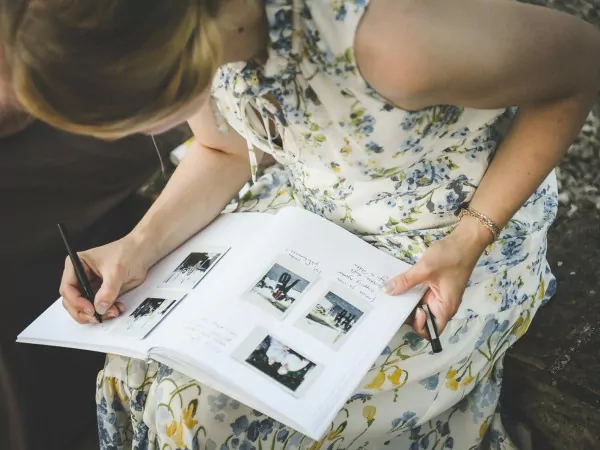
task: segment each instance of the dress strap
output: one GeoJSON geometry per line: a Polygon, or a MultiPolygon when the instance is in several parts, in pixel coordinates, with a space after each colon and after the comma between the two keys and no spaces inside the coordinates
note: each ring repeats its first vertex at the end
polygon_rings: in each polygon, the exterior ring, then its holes
{"type": "Polygon", "coordinates": [[[292,19],[293,34],[292,37],[292,47],[291,51],[294,57],[301,55],[303,44],[301,25],[301,17],[302,11],[304,7],[304,0],[293,0],[292,19]]]}
{"type": "MultiPolygon", "coordinates": [[[[240,111],[243,124],[244,136],[248,147],[252,178],[252,182],[255,183],[258,170],[258,162],[257,151],[251,141],[251,127],[248,117],[248,106],[252,101],[256,104],[257,98],[249,99],[247,93],[243,95],[240,104],[240,111]]],[[[293,0],[292,5],[292,28],[291,55],[294,60],[301,54],[303,45],[301,23],[301,17],[304,6],[304,0],[293,0]]],[[[262,108],[257,108],[262,118],[265,131],[267,144],[272,154],[277,156],[277,152],[273,144],[268,116],[262,108]]],[[[292,162],[297,162],[299,158],[298,152],[293,154],[292,162]]],[[[269,103],[267,100],[262,99],[263,106],[269,103]]],[[[276,116],[279,113],[275,110],[270,112],[276,116]]],[[[282,137],[284,133],[279,133],[282,137]]],[[[263,109],[269,109],[268,107],[263,109]]]]}

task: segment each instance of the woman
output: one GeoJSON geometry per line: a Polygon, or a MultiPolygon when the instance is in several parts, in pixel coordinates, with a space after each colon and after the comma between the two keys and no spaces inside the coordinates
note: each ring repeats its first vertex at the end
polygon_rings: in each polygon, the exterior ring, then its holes
{"type": "MultiPolygon", "coordinates": [[[[422,301],[430,306],[442,333],[443,353],[433,354],[424,338],[424,311],[417,309],[411,329],[399,323],[399,331],[320,442],[312,440],[168,368],[154,363],[110,357],[99,379],[97,395],[102,448],[121,448],[133,441],[134,448],[333,448],[356,449],[477,448],[486,434],[495,448],[514,448],[495,414],[502,375],[502,355],[527,329],[538,307],[552,295],[555,283],[545,260],[546,234],[556,210],[556,184],[552,170],[577,134],[592,103],[600,80],[600,38],[593,28],[573,18],[541,8],[503,1],[391,0],[233,0],[129,1],[121,0],[56,2],[33,0],[8,12],[11,65],[19,99],[34,115],[73,132],[112,138],[139,131],[155,133],[187,118],[198,141],[156,203],[132,233],[120,241],[82,253],[82,259],[99,284],[95,308],[108,319],[123,312],[116,295],[141,283],[151,265],[211,221],[250,177],[256,181],[238,210],[268,211],[293,203],[323,216],[415,267],[391,281],[386,289],[396,295],[421,282],[430,286],[422,301]],[[264,151],[282,163],[258,175],[255,169],[264,151]],[[401,363],[396,368],[387,364],[392,357],[401,363]]],[[[65,307],[79,323],[93,322],[93,312],[78,290],[72,267],[67,264],[61,286],[65,307]]]]}

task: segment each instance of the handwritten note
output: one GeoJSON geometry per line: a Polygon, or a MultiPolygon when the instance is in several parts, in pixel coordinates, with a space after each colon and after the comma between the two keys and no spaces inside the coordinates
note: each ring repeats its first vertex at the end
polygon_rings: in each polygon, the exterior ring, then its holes
{"type": "Polygon", "coordinates": [[[213,347],[216,351],[221,351],[225,349],[231,341],[237,337],[237,334],[222,324],[210,319],[203,319],[205,318],[190,322],[186,328],[192,332],[193,340],[200,341],[204,344],[213,347]]]}
{"type": "Polygon", "coordinates": [[[291,249],[286,249],[285,253],[295,260],[309,268],[319,274],[322,272],[319,266],[319,261],[313,259],[298,252],[298,251],[291,249]]]}
{"type": "Polygon", "coordinates": [[[386,276],[381,276],[374,273],[357,264],[354,264],[349,270],[337,272],[336,276],[339,283],[353,290],[370,302],[373,303],[377,296],[377,293],[389,278],[386,276]]]}

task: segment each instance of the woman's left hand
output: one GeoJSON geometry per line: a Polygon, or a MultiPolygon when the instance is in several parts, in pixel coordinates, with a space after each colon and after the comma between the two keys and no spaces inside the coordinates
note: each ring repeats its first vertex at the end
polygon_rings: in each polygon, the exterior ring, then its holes
{"type": "MultiPolygon", "coordinates": [[[[467,216],[462,219],[454,230],[446,237],[430,246],[417,263],[412,268],[389,281],[386,285],[386,292],[390,295],[399,295],[413,287],[422,284],[427,285],[428,289],[420,302],[428,305],[437,325],[438,331],[441,335],[448,322],[456,313],[460,305],[467,283],[478,260],[487,246],[492,240],[492,234],[475,219],[467,216]]],[[[413,328],[421,337],[428,338],[425,328],[425,313],[419,306],[414,314],[413,328]]]]}

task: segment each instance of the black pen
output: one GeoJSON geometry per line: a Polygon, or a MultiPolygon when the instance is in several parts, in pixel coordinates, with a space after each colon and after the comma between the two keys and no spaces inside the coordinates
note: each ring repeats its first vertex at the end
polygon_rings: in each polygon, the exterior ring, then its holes
{"type": "MultiPolygon", "coordinates": [[[[91,302],[94,308],[94,294],[89,281],[83,268],[83,266],[76,252],[73,251],[69,241],[68,234],[65,225],[61,223],[57,225],[67,251],[72,263],[80,286],[83,291],[83,296],[91,302]]],[[[103,321],[101,315],[94,310],[94,316],[101,324],[103,321]]]]}
{"type": "Polygon", "coordinates": [[[423,304],[421,307],[426,315],[426,321],[425,326],[431,345],[432,349],[434,353],[438,353],[442,351],[442,348],[437,328],[435,322],[427,304],[423,304]]]}

